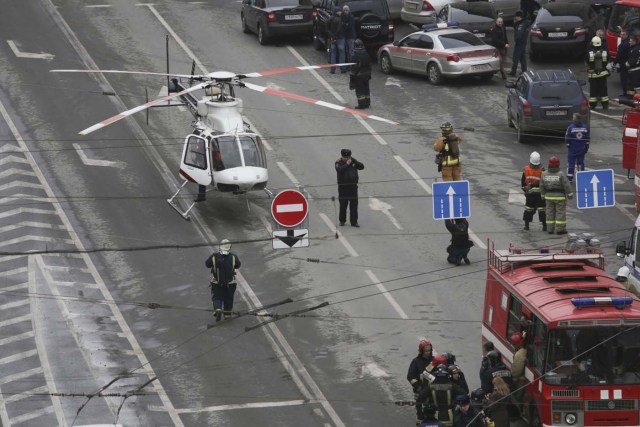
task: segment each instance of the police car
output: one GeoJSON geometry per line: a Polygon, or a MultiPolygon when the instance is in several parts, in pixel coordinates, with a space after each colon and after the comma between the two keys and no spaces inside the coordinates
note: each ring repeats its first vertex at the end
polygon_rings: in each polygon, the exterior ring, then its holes
{"type": "Polygon", "coordinates": [[[382,46],[378,51],[378,59],[382,72],[389,74],[397,69],[426,75],[430,83],[435,85],[440,84],[447,78],[453,78],[463,76],[479,76],[484,79],[491,79],[494,74],[498,72],[500,62],[497,50],[493,47],[486,44],[471,32],[457,27],[457,22],[424,25],[421,31],[410,34],[401,40],[382,46]]]}

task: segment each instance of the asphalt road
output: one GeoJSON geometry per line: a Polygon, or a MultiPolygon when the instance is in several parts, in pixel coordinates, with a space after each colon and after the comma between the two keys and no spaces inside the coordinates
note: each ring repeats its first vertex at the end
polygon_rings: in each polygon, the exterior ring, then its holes
{"type": "MultiPolygon", "coordinates": [[[[263,192],[241,197],[210,193],[207,202],[196,207],[191,222],[184,221],[165,201],[179,186],[178,161],[192,118],[184,109],[158,109],[143,113],[83,138],[77,132],[107,117],[156,97],[166,80],[143,76],[52,74],[48,70],[74,68],[164,71],[166,35],[169,41],[171,71],[188,74],[195,59],[197,73],[226,70],[240,73],[324,62],[325,58],[308,40],[284,40],[265,47],[240,30],[239,3],[167,1],[141,5],[126,1],[93,2],[11,2],[0,17],[0,98],[2,117],[0,163],[2,252],[0,264],[3,339],[0,366],[0,417],[3,425],[70,425],[81,407],[76,425],[120,422],[125,425],[313,425],[324,426],[413,425],[413,408],[394,404],[413,397],[404,377],[420,337],[431,339],[437,352],[453,351],[472,388],[479,386],[480,320],[486,271],[486,241],[492,239],[497,247],[562,245],[564,240],[541,232],[536,222],[529,233],[523,232],[519,178],[531,151],[566,157],[562,139],[542,137],[520,145],[506,122],[506,88],[498,77],[485,84],[471,78],[431,87],[423,77],[399,73],[388,77],[375,70],[371,81],[372,113],[401,122],[398,126],[376,123],[301,103],[239,89],[247,118],[268,143],[269,187],[276,190],[303,185],[311,196],[309,249],[272,250],[270,201],[263,192]],[[454,267],[447,264],[444,250],[450,237],[441,222],[432,220],[431,185],[438,177],[431,146],[443,121],[451,121],[462,136],[463,174],[473,193],[470,222],[475,242],[470,266],[454,267]],[[246,316],[206,329],[211,318],[205,259],[222,237],[231,239],[242,263],[236,309],[243,311],[292,298],[293,302],[265,310],[280,315],[329,303],[300,317],[287,317],[256,327],[272,317],[246,316]],[[338,229],[334,162],[344,146],[365,164],[360,187],[360,229],[346,227],[338,229]],[[97,389],[112,396],[94,395],[97,389]]],[[[613,105],[607,113],[592,114],[592,142],[586,163],[589,168],[613,168],[616,173],[617,207],[607,209],[569,210],[569,231],[594,233],[602,241],[611,274],[617,270],[615,243],[626,238],[634,216],[632,184],[620,166],[622,108],[613,105]]],[[[258,83],[339,104],[356,105],[346,76],[321,71],[284,74],[254,81],[258,83]]],[[[583,63],[555,58],[532,68],[569,67],[584,79],[583,63]]],[[[612,97],[621,91],[615,77],[608,82],[612,97]]],[[[411,30],[398,24],[396,40],[411,30]]]]}

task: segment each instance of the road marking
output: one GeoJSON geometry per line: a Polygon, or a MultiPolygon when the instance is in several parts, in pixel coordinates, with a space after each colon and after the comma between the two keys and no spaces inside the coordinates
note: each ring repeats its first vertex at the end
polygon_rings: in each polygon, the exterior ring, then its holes
{"type": "Polygon", "coordinates": [[[344,237],[341,232],[338,231],[336,227],[331,221],[326,214],[322,213],[318,213],[322,219],[332,232],[336,233],[338,235],[338,239],[343,245],[352,257],[359,257],[358,253],[355,250],[344,237]]]}
{"type": "Polygon", "coordinates": [[[377,364],[373,362],[371,362],[362,366],[362,377],[369,375],[374,377],[379,378],[389,377],[389,374],[385,371],[377,364]]]}
{"type": "Polygon", "coordinates": [[[513,204],[524,205],[526,202],[526,198],[521,189],[509,189],[508,203],[513,204]]]}
{"type": "Polygon", "coordinates": [[[55,56],[51,54],[45,53],[33,53],[21,52],[13,40],[6,40],[16,57],[20,58],[35,59],[39,59],[52,60],[55,56]]]}
{"type": "Polygon", "coordinates": [[[289,179],[294,185],[299,186],[300,184],[298,180],[297,179],[287,167],[283,162],[277,162],[278,167],[282,170],[282,171],[289,179]]]}
{"type": "Polygon", "coordinates": [[[109,8],[112,6],[110,5],[104,4],[102,5],[86,5],[83,7],[90,8],[109,8]]]}
{"type": "Polygon", "coordinates": [[[595,114],[606,118],[618,121],[622,119],[622,116],[613,116],[606,114],[593,110],[591,110],[591,114],[595,114]]]}
{"type": "Polygon", "coordinates": [[[369,207],[371,210],[378,211],[382,212],[385,216],[387,216],[392,223],[398,230],[402,230],[403,228],[390,212],[390,209],[393,209],[393,206],[376,198],[370,197],[369,200],[369,207]]]}
{"type": "Polygon", "coordinates": [[[392,86],[390,85],[396,86],[400,88],[402,88],[401,81],[398,79],[394,77],[387,77],[386,81],[385,82],[385,86],[392,86]]]}
{"type": "Polygon", "coordinates": [[[369,277],[371,281],[375,284],[378,289],[387,300],[394,309],[399,315],[402,319],[408,319],[408,316],[397,302],[371,270],[365,270],[365,272],[369,277]]]}
{"type": "Polygon", "coordinates": [[[73,146],[76,152],[79,156],[83,164],[90,166],[113,167],[120,168],[124,168],[125,164],[121,162],[117,161],[99,160],[89,159],[84,152],[82,147],[77,143],[73,143],[73,146]]]}
{"type": "Polygon", "coordinates": [[[427,193],[428,195],[432,195],[431,188],[401,157],[397,155],[394,155],[394,158],[407,172],[427,193]]]}
{"type": "MultiPolygon", "coordinates": [[[[213,412],[253,408],[266,408],[288,406],[302,405],[315,402],[311,401],[311,402],[303,400],[291,400],[289,401],[259,402],[235,404],[220,405],[198,408],[176,409],[178,413],[185,414],[191,414],[207,412],[213,412]]],[[[148,409],[154,411],[163,411],[165,408],[154,406],[149,406],[148,409]]]]}

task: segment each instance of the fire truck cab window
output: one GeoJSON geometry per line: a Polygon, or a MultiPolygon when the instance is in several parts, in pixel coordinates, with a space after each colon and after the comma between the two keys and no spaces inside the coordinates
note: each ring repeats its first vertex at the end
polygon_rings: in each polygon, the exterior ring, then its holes
{"type": "Polygon", "coordinates": [[[549,334],[549,347],[546,368],[545,381],[551,384],[597,385],[606,384],[640,384],[640,329],[625,327],[620,328],[612,327],[592,327],[590,328],[562,329],[551,330],[549,334]]]}
{"type": "Polygon", "coordinates": [[[507,338],[516,332],[521,331],[521,318],[523,314],[522,311],[522,303],[518,299],[511,295],[509,306],[509,311],[507,325],[507,338]]]}
{"type": "Polygon", "coordinates": [[[547,326],[539,319],[534,316],[533,323],[533,327],[531,333],[533,334],[532,338],[527,340],[530,343],[527,348],[528,361],[537,371],[542,372],[544,371],[544,361],[547,345],[547,326]]]}

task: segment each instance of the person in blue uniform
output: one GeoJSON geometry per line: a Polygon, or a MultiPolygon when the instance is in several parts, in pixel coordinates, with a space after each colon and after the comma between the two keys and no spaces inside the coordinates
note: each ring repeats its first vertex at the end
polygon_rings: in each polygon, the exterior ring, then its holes
{"type": "Polygon", "coordinates": [[[578,171],[585,171],[584,158],[589,149],[590,135],[589,126],[582,121],[582,116],[578,113],[574,113],[573,117],[573,121],[567,128],[565,136],[565,143],[568,150],[568,156],[567,179],[571,182],[573,181],[576,164],[578,171]]]}

